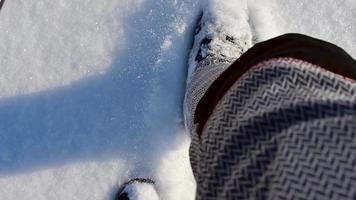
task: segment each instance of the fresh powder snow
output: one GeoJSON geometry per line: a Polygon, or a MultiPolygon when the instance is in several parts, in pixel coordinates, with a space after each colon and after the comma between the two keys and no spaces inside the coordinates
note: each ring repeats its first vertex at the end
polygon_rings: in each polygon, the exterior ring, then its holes
{"type": "MultiPolygon", "coordinates": [[[[6,0],[0,12],[0,199],[5,200],[22,199],[37,200],[58,199],[89,200],[112,199],[121,185],[130,178],[141,177],[154,179],[161,199],[171,200],[194,199],[195,183],[189,162],[188,150],[190,141],[182,123],[182,107],[189,52],[192,43],[195,24],[202,8],[208,8],[212,14],[226,23],[235,23],[231,15],[247,17],[254,43],[288,32],[298,32],[329,41],[342,47],[355,58],[356,54],[356,1],[309,0],[177,0],[35,0],[6,0]]],[[[229,30],[234,34],[237,30],[229,30]]]]}

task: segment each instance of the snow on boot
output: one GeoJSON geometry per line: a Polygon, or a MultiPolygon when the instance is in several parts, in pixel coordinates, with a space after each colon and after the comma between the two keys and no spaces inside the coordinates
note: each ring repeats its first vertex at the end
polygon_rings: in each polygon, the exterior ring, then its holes
{"type": "Polygon", "coordinates": [[[222,62],[231,64],[233,62],[243,53],[249,49],[252,45],[252,36],[250,27],[248,21],[246,0],[223,0],[225,1],[212,0],[208,6],[204,9],[196,29],[195,34],[194,43],[190,53],[188,67],[188,82],[200,62],[216,63],[220,63],[222,62]]]}
{"type": "Polygon", "coordinates": [[[159,200],[159,199],[155,186],[154,181],[153,181],[149,179],[143,179],[137,178],[129,181],[124,184],[123,185],[119,190],[115,199],[116,200],[159,200]]]}
{"type": "MultiPolygon", "coordinates": [[[[185,127],[189,132],[194,133],[195,129],[194,114],[197,106],[200,100],[213,82],[242,54],[252,46],[252,35],[250,26],[248,22],[247,4],[246,0],[208,0],[209,4],[204,6],[203,12],[196,29],[193,46],[189,55],[188,72],[186,84],[187,84],[185,95],[183,108],[185,127]]],[[[192,134],[193,141],[196,134],[192,134]]]]}

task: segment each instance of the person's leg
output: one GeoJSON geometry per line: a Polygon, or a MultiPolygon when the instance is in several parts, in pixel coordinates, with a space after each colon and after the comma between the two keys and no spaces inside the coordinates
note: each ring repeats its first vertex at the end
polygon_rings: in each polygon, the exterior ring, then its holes
{"type": "Polygon", "coordinates": [[[246,52],[232,65],[218,72],[218,76],[206,85],[199,86],[199,81],[194,82],[194,77],[210,76],[209,72],[214,65],[208,66],[206,72],[198,67],[192,73],[193,81],[188,83],[185,104],[185,117],[187,128],[191,133],[192,139],[190,150],[191,163],[197,183],[197,199],[356,199],[356,81],[356,62],[341,49],[331,44],[305,36],[296,34],[288,34],[256,45],[246,52]]]}

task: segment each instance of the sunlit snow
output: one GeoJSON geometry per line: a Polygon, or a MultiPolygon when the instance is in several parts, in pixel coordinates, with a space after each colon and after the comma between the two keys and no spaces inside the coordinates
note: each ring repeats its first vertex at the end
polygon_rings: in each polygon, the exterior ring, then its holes
{"type": "MultiPolygon", "coordinates": [[[[147,177],[156,180],[161,199],[169,200],[194,199],[195,183],[190,167],[188,154],[189,138],[182,125],[182,106],[189,51],[192,42],[195,23],[203,6],[210,5],[209,0],[59,0],[6,0],[0,14],[0,200],[27,199],[31,200],[80,199],[111,199],[121,184],[132,177],[147,177]]],[[[247,0],[247,13],[255,43],[288,32],[305,33],[337,44],[356,58],[356,2],[352,0],[339,1],[331,0],[247,0]]],[[[242,0],[215,1],[215,3],[240,4],[242,0]]],[[[221,5],[215,14],[221,16],[234,11],[224,12],[221,5]]]]}

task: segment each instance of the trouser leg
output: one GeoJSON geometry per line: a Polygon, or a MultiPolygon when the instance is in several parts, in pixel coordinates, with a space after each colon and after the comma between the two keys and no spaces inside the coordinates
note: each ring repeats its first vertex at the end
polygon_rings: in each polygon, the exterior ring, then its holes
{"type": "Polygon", "coordinates": [[[356,84],[355,61],[342,50],[333,45],[301,35],[286,35],[257,45],[244,54],[231,66],[221,66],[220,70],[210,67],[196,71],[197,81],[188,85],[185,103],[185,112],[193,112],[185,115],[187,128],[191,132],[192,142],[190,149],[191,164],[197,183],[197,199],[354,199],[356,194],[356,84]],[[215,75],[210,79],[211,74],[215,75]],[[207,80],[202,82],[197,80],[207,80]]]}

